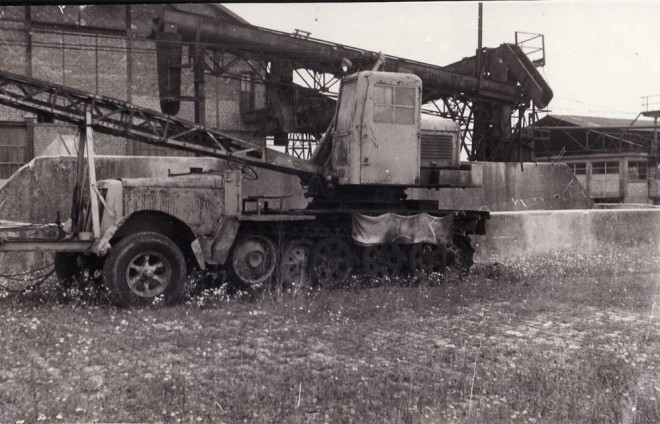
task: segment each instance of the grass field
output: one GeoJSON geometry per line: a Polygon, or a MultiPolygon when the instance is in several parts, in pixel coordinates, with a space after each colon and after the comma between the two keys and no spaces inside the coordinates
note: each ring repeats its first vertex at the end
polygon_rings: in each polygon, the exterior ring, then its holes
{"type": "Polygon", "coordinates": [[[177,307],[127,311],[71,293],[62,297],[52,280],[31,292],[0,299],[0,423],[62,422],[200,422],[457,423],[532,422],[660,423],[660,344],[657,300],[660,292],[660,258],[646,246],[586,255],[574,252],[534,258],[520,258],[495,266],[476,266],[468,277],[440,282],[431,277],[417,285],[405,286],[386,281],[368,288],[265,294],[256,300],[226,297],[222,290],[203,292],[177,307]]]}

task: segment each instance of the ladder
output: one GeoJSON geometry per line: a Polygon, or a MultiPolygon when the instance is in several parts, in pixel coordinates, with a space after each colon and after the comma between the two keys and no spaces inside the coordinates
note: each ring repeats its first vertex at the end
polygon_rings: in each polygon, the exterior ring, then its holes
{"type": "Polygon", "coordinates": [[[320,173],[319,167],[311,162],[255,144],[218,130],[201,126],[192,122],[113,98],[96,95],[72,88],[0,70],[0,104],[33,113],[49,115],[58,120],[78,125],[85,125],[85,116],[88,111],[91,115],[91,127],[100,133],[123,137],[153,145],[166,147],[237,162],[243,165],[248,165],[303,177],[309,177],[320,173]]]}

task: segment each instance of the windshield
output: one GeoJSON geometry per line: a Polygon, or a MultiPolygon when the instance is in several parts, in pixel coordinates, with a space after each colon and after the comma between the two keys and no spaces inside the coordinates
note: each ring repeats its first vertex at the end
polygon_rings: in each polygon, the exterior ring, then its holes
{"type": "Polygon", "coordinates": [[[352,80],[344,83],[342,85],[339,101],[339,105],[337,113],[337,118],[335,126],[335,132],[343,133],[348,131],[351,123],[355,108],[356,86],[356,80],[352,80]]]}

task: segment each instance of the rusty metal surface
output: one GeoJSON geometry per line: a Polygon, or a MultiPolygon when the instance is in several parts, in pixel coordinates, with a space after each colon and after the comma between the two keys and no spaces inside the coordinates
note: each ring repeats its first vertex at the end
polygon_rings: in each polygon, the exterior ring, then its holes
{"type": "Polygon", "coordinates": [[[129,179],[124,181],[124,213],[128,214],[138,211],[158,211],[174,216],[187,224],[198,235],[209,234],[213,232],[224,210],[224,191],[221,177],[196,177],[185,178],[163,178],[129,179]]]}
{"type": "Polygon", "coordinates": [[[261,215],[251,214],[249,215],[242,215],[238,217],[238,221],[249,222],[283,222],[306,221],[311,221],[315,220],[315,217],[311,215],[302,215],[280,214],[263,214],[261,215]]]}
{"type": "Polygon", "coordinates": [[[81,252],[86,251],[92,246],[93,242],[91,241],[63,240],[65,241],[32,239],[13,239],[0,243],[0,252],[81,252]]]}
{"type": "Polygon", "coordinates": [[[224,188],[224,178],[220,175],[201,175],[191,174],[174,177],[162,177],[140,178],[125,178],[121,179],[124,187],[154,187],[181,188],[224,188]]]}

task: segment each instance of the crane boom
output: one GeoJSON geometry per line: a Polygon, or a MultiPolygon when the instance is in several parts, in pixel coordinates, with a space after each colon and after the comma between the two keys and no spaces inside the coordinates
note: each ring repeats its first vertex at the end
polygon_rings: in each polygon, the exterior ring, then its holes
{"type": "Polygon", "coordinates": [[[85,114],[88,110],[92,116],[91,127],[98,132],[127,138],[152,145],[161,146],[218,158],[238,161],[253,166],[302,177],[318,174],[320,170],[314,163],[279,152],[236,137],[221,131],[201,126],[192,122],[113,98],[91,94],[80,90],[0,70],[0,104],[33,113],[49,115],[59,120],[79,125],[85,123],[85,114]]]}

